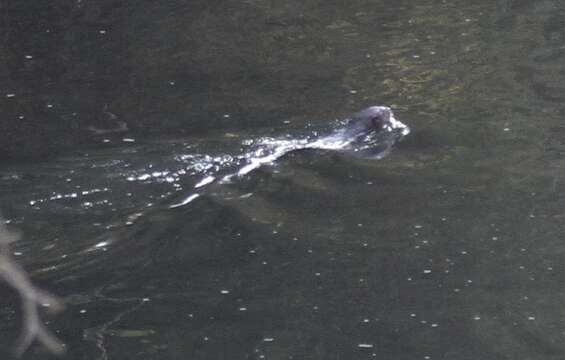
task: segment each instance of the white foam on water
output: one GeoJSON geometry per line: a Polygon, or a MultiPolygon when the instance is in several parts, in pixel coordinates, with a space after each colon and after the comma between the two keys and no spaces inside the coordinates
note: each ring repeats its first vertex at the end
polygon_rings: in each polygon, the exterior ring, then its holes
{"type": "Polygon", "coordinates": [[[204,178],[196,184],[195,183],[194,188],[199,188],[208,184],[212,183],[215,179],[215,177],[213,176],[208,176],[204,178]]]}
{"type": "Polygon", "coordinates": [[[174,204],[169,206],[169,208],[175,208],[183,206],[191,202],[197,198],[200,197],[200,194],[191,194],[191,195],[184,199],[182,202],[174,204]]]}

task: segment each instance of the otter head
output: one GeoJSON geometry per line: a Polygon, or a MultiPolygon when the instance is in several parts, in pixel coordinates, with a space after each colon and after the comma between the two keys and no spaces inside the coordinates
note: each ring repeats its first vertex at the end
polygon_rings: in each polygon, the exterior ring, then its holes
{"type": "Polygon", "coordinates": [[[374,106],[363,110],[367,112],[366,116],[370,119],[373,129],[379,131],[385,129],[388,124],[390,123],[390,119],[392,115],[392,112],[390,108],[383,106],[374,106]]]}
{"type": "Polygon", "coordinates": [[[388,106],[372,106],[352,115],[351,120],[351,125],[355,124],[357,126],[361,125],[362,130],[367,132],[374,131],[378,132],[382,131],[393,132],[398,132],[402,135],[407,135],[409,132],[409,128],[401,122],[395,119],[393,112],[388,106]]]}

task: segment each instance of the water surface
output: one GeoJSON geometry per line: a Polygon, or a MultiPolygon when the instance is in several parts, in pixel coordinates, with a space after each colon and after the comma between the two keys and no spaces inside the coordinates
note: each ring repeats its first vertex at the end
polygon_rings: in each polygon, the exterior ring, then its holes
{"type": "MultiPolygon", "coordinates": [[[[559,1],[421,1],[275,2],[259,1],[126,2],[118,8],[108,2],[72,4],[72,10],[91,21],[81,25],[50,12],[49,22],[23,31],[26,41],[8,52],[14,58],[36,49],[36,65],[12,64],[11,83],[26,89],[24,101],[42,107],[54,100],[52,110],[80,128],[88,126],[87,114],[106,109],[129,123],[132,133],[93,138],[94,146],[78,147],[47,161],[3,164],[0,169],[0,204],[5,219],[25,235],[12,249],[37,283],[66,300],[65,312],[47,318],[49,327],[68,345],[68,359],[562,359],[565,355],[563,208],[564,99],[565,9],[559,1]],[[172,210],[169,205],[183,200],[205,176],[237,164],[237,158],[261,139],[298,139],[331,129],[346,115],[372,104],[390,104],[398,117],[413,130],[385,159],[366,159],[327,149],[291,153],[232,182],[212,186],[202,197],[172,210]],[[75,41],[58,33],[46,44],[42,26],[57,29],[69,25],[73,36],[86,39],[81,49],[67,47],[75,41]]],[[[1,308],[2,352],[8,353],[18,333],[18,299],[5,295],[1,308]]],[[[47,359],[51,356],[34,347],[24,358],[47,359]]],[[[14,13],[25,18],[25,7],[14,13]]]]}

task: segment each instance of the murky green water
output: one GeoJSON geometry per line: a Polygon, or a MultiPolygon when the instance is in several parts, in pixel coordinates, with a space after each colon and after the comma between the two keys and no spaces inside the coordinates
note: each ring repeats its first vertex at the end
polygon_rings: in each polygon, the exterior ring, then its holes
{"type": "MultiPolygon", "coordinates": [[[[127,2],[119,6],[81,2],[72,5],[92,21],[76,25],[70,36],[81,34],[88,40],[82,49],[66,49],[64,40],[37,53],[60,51],[65,71],[46,61],[48,76],[27,79],[46,86],[30,90],[42,107],[55,98],[53,111],[87,113],[89,108],[106,108],[130,124],[133,142],[114,136],[95,138],[100,145],[77,149],[50,160],[32,163],[11,163],[0,166],[0,207],[5,218],[25,235],[12,249],[38,284],[66,300],[66,311],[46,318],[48,325],[68,346],[67,359],[562,359],[565,355],[565,207],[563,173],[565,97],[565,6],[558,1],[257,1],[127,2]],[[213,171],[245,149],[245,141],[265,136],[294,138],[333,126],[334,120],[371,104],[389,104],[413,132],[383,160],[360,159],[338,152],[314,150],[291,154],[230,184],[216,185],[188,205],[171,210],[166,207],[184,198],[207,171],[213,171]]],[[[19,321],[18,304],[6,287],[1,306],[1,350],[6,358],[16,339],[19,321]]],[[[49,359],[41,349],[33,348],[24,359],[49,359]]],[[[32,36],[27,48],[39,47],[40,39],[32,36]]]]}

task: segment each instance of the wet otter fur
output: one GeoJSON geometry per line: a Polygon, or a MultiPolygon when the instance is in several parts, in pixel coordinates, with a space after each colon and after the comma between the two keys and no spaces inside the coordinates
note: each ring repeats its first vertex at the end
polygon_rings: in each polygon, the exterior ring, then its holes
{"type": "Polygon", "coordinates": [[[346,124],[343,130],[343,136],[346,138],[350,137],[354,138],[367,135],[374,131],[379,132],[383,130],[391,131],[398,129],[401,131],[402,135],[406,135],[409,130],[403,123],[395,119],[391,109],[386,106],[372,106],[351,115],[346,121],[346,124]]]}

